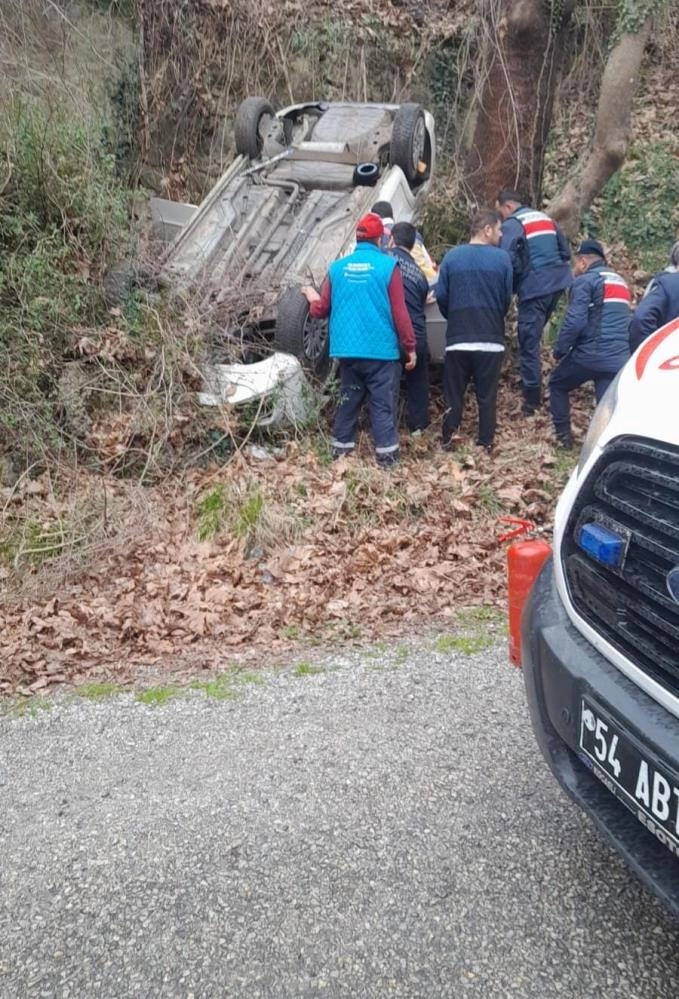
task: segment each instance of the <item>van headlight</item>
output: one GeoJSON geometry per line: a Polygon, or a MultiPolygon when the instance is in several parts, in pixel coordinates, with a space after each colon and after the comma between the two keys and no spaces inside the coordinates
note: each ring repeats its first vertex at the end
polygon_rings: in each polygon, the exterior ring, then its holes
{"type": "Polygon", "coordinates": [[[602,435],[608,426],[616,410],[618,399],[618,388],[621,372],[619,372],[604,394],[595,411],[582,447],[578,461],[578,475],[582,471],[602,435]]]}

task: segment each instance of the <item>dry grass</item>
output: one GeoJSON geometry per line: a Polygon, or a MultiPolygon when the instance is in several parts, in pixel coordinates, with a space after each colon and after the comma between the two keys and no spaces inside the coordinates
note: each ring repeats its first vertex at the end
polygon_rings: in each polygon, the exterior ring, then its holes
{"type": "Polygon", "coordinates": [[[0,576],[6,592],[22,599],[39,602],[57,594],[92,565],[116,557],[123,557],[126,550],[155,529],[154,500],[140,484],[131,483],[123,484],[82,470],[77,464],[69,468],[63,463],[36,479],[31,477],[31,470],[19,477],[13,486],[1,490],[2,504],[0,511],[0,576]]]}

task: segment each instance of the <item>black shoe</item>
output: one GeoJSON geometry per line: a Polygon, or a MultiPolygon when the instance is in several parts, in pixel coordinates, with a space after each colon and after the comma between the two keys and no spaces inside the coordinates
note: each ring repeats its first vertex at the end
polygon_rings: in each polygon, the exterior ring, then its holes
{"type": "Polygon", "coordinates": [[[453,452],[458,448],[463,441],[463,437],[456,431],[446,438],[442,436],[440,444],[441,449],[446,452],[453,452]]]}
{"type": "Polygon", "coordinates": [[[396,465],[400,462],[400,449],[395,450],[395,451],[384,454],[376,454],[376,462],[379,467],[386,468],[390,468],[396,465]]]}
{"type": "Polygon", "coordinates": [[[539,388],[523,389],[523,395],[522,416],[533,416],[539,409],[541,405],[541,394],[539,388]]]}
{"type": "Polygon", "coordinates": [[[569,434],[557,434],[557,439],[558,447],[563,450],[569,451],[573,450],[574,446],[574,442],[572,436],[569,434]]]}

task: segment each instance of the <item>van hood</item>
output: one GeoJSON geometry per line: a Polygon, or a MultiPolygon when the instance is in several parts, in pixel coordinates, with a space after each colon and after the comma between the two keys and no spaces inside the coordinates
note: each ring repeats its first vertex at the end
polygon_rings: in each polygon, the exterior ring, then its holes
{"type": "Polygon", "coordinates": [[[623,370],[619,379],[617,404],[609,424],[599,442],[601,448],[614,437],[627,434],[655,439],[679,446],[679,319],[675,319],[661,328],[642,343],[623,370]]]}

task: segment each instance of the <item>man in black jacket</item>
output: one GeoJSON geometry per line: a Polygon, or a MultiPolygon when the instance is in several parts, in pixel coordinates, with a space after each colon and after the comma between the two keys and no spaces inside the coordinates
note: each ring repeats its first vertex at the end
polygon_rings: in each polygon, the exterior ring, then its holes
{"type": "Polygon", "coordinates": [[[424,310],[429,290],[427,279],[411,255],[417,236],[415,227],[410,222],[399,222],[392,226],[389,238],[389,250],[396,259],[403,281],[406,305],[415,334],[417,363],[414,369],[405,371],[406,407],[406,424],[411,433],[422,432],[429,424],[429,363],[430,357],[427,342],[424,310]]]}

